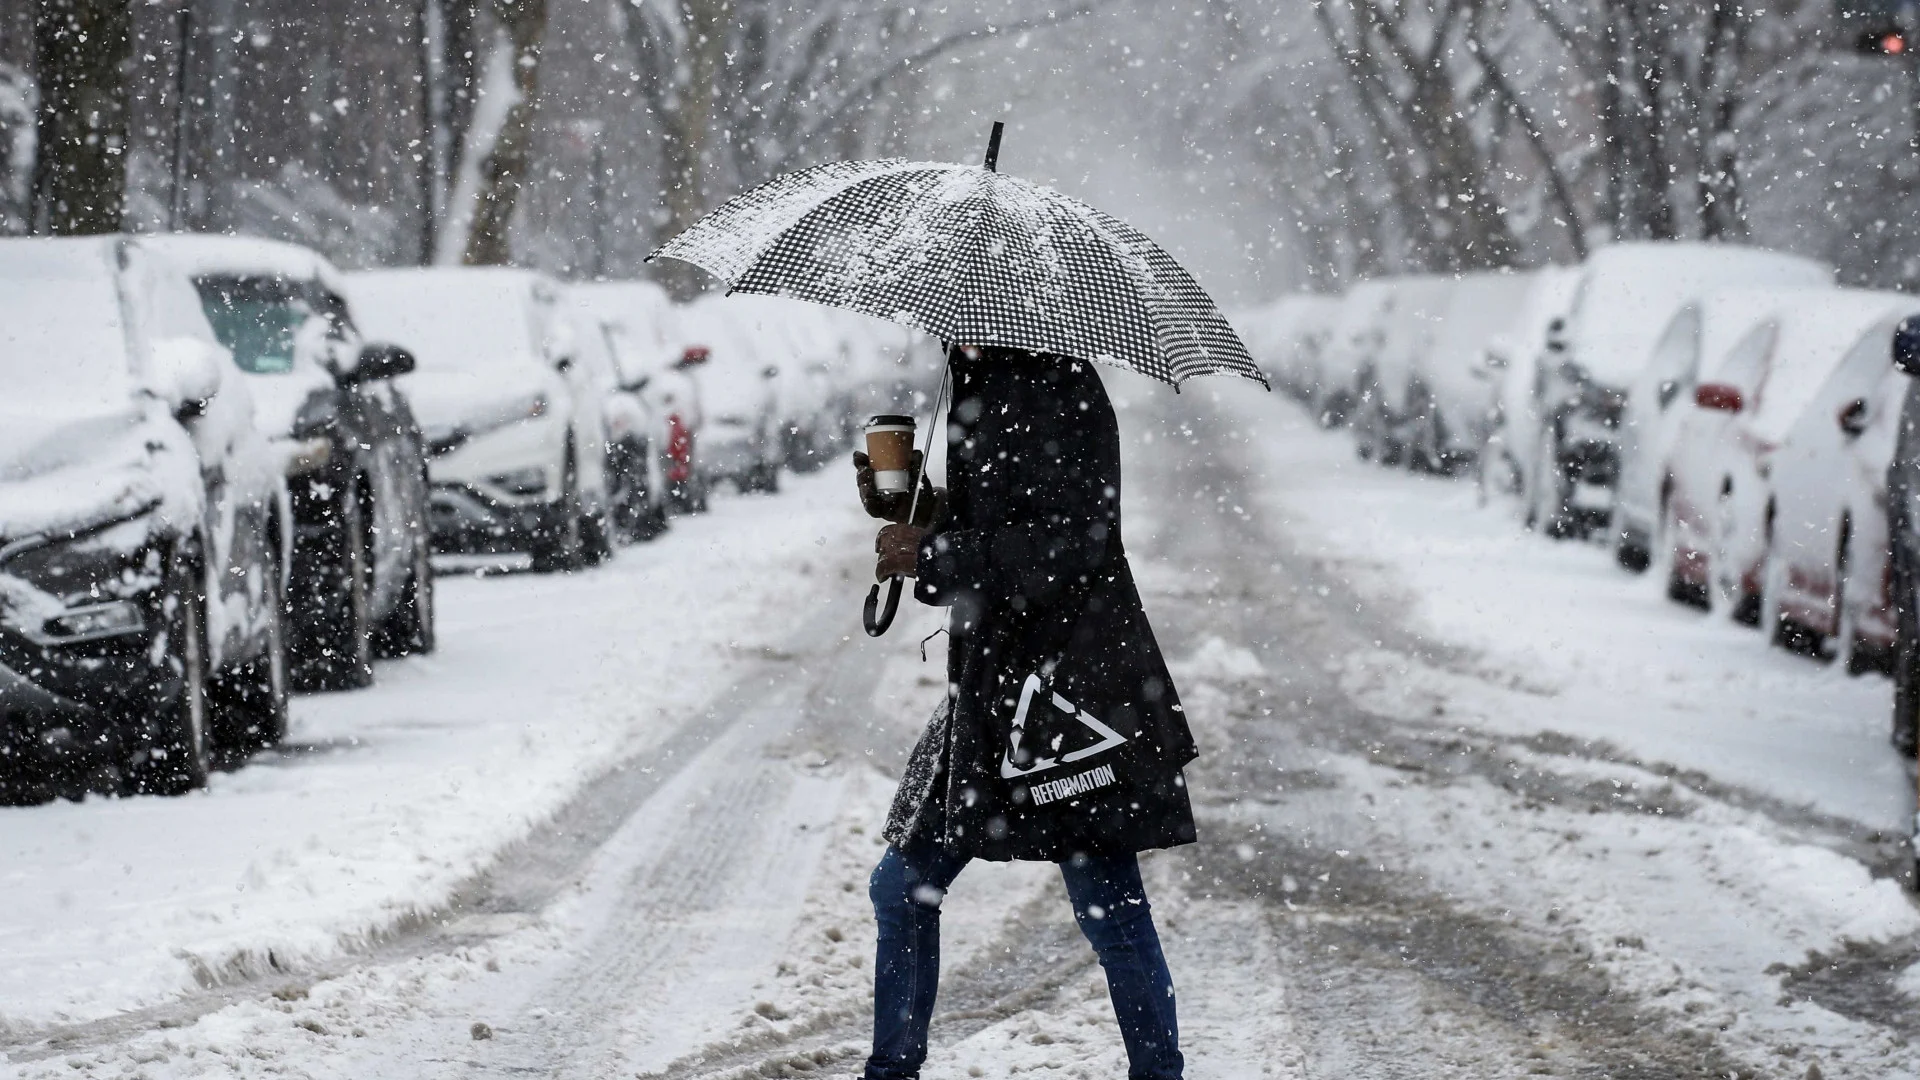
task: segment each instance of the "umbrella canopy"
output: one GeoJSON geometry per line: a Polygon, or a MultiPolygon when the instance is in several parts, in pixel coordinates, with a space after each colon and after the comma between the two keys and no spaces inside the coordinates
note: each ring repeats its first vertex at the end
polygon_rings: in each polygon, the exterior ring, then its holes
{"type": "Polygon", "coordinates": [[[787,174],[732,199],[653,253],[700,267],[729,283],[731,291],[787,296],[873,315],[928,332],[950,343],[1000,346],[1086,358],[1125,367],[1175,385],[1202,374],[1231,373],[1267,385],[1265,376],[1207,295],[1171,256],[1128,224],[1058,192],[980,167],[890,159],[831,163],[787,174]]]}

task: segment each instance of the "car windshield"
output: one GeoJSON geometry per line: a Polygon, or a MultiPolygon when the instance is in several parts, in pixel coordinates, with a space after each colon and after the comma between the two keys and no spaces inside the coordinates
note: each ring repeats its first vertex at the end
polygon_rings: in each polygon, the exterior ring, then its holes
{"type": "Polygon", "coordinates": [[[123,403],[131,391],[133,371],[118,289],[102,248],[88,246],[63,248],[21,240],[0,246],[0,384],[6,387],[6,405],[27,410],[50,408],[64,412],[123,403]]]}
{"type": "Polygon", "coordinates": [[[294,370],[297,358],[297,343],[302,329],[321,316],[316,312],[299,283],[274,278],[228,278],[206,277],[195,281],[208,319],[221,343],[232,351],[236,364],[245,372],[262,375],[284,374],[294,370]]]}

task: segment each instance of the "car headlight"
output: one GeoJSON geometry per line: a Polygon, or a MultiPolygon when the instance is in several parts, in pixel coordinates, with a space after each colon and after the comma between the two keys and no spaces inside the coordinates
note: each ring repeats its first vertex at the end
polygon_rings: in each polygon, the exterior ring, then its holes
{"type": "Polygon", "coordinates": [[[88,641],[141,632],[145,627],[145,618],[140,606],[130,601],[121,600],[86,606],[49,619],[43,625],[42,644],[60,644],[88,641]]]}

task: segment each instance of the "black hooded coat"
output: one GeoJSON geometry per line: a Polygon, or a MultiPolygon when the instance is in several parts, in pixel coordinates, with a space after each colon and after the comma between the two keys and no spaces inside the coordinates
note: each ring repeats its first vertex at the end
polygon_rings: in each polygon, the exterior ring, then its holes
{"type": "Polygon", "coordinates": [[[1198,754],[1173,684],[1142,607],[1121,541],[1119,434],[1111,403],[1089,362],[990,349],[980,359],[955,359],[948,429],[948,499],[918,552],[916,594],[923,603],[950,606],[949,692],[909,760],[884,833],[892,844],[929,838],[970,857],[1059,861],[1079,852],[1117,854],[1190,843],[1197,837],[1182,768],[1198,754]]]}

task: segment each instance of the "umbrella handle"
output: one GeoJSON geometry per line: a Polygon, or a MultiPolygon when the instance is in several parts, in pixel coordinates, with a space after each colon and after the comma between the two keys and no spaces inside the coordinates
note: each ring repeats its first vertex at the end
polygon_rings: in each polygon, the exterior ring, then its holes
{"type": "Polygon", "coordinates": [[[878,637],[886,633],[895,617],[902,591],[903,578],[893,576],[890,580],[884,611],[879,610],[880,584],[874,584],[864,604],[863,621],[865,632],[872,637],[878,637]]]}

